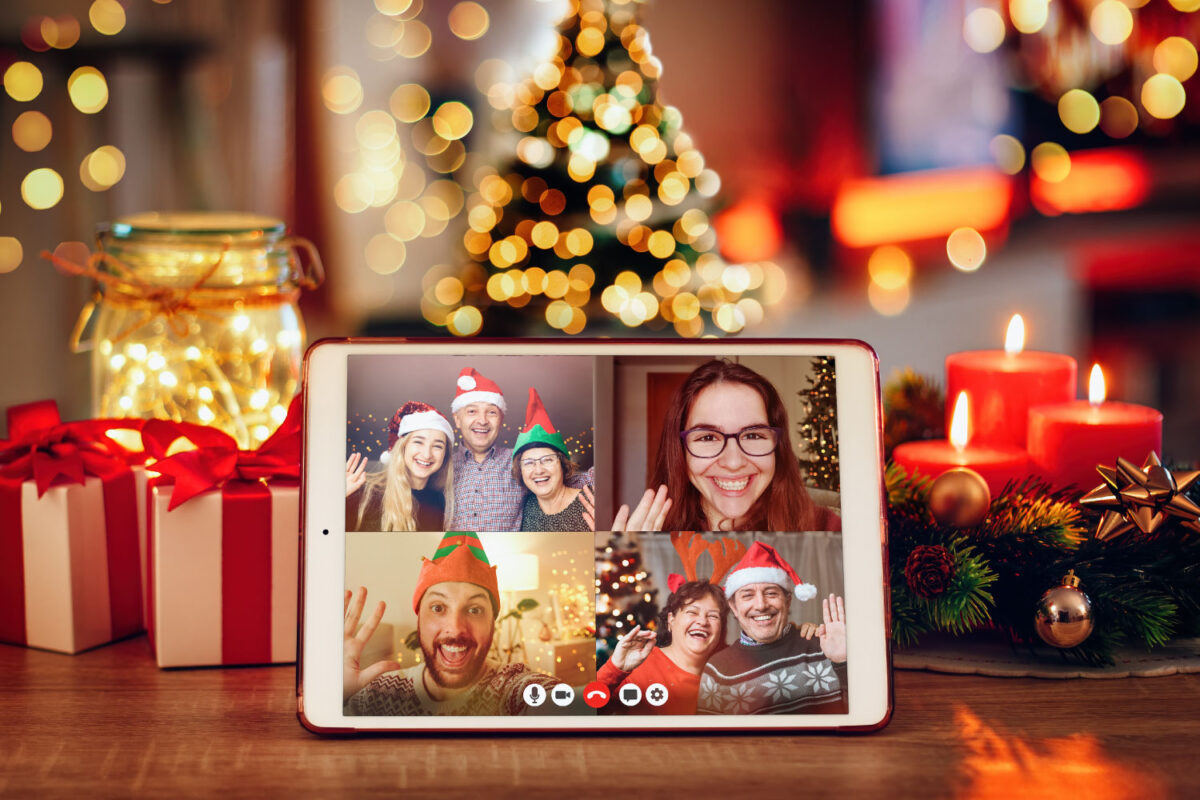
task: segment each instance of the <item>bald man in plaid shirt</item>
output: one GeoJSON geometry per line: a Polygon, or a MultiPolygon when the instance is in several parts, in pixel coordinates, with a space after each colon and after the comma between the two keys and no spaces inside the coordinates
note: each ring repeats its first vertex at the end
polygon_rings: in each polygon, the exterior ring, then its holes
{"type": "MultiPolygon", "coordinates": [[[[507,407],[499,386],[472,368],[463,368],[456,382],[456,392],[451,408],[454,421],[463,442],[453,452],[454,486],[453,516],[448,526],[449,530],[489,531],[500,532],[521,530],[523,500],[528,489],[513,476],[513,449],[496,445],[507,407]]],[[[568,484],[580,486],[593,481],[594,470],[590,470],[584,475],[578,475],[568,484]]]]}

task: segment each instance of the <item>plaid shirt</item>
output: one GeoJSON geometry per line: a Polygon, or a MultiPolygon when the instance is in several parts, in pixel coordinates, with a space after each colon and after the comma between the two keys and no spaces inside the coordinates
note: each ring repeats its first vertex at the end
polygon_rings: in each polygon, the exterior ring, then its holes
{"type": "MultiPolygon", "coordinates": [[[[512,471],[513,457],[511,448],[493,446],[483,462],[476,461],[473,453],[463,445],[454,450],[454,514],[447,530],[478,532],[501,532],[520,531],[522,527],[522,508],[527,489],[515,479],[512,471]]],[[[565,483],[574,488],[594,484],[594,466],[585,473],[576,475],[565,483]]]]}
{"type": "Polygon", "coordinates": [[[496,532],[519,531],[521,527],[522,505],[526,488],[517,482],[512,473],[512,449],[493,446],[483,462],[477,462],[472,451],[462,445],[454,451],[454,513],[448,530],[479,532],[496,532]]]}

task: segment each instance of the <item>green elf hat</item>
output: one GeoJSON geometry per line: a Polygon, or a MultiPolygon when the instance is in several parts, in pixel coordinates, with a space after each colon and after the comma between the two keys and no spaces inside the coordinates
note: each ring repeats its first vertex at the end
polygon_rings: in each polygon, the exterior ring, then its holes
{"type": "Polygon", "coordinates": [[[425,593],[431,586],[445,582],[463,582],[477,585],[486,590],[490,597],[494,612],[498,612],[500,603],[496,567],[490,564],[478,535],[473,532],[446,532],[431,560],[423,557],[413,601],[414,612],[419,614],[420,601],[425,593]]]}
{"type": "Polygon", "coordinates": [[[532,446],[543,446],[555,449],[569,457],[570,455],[562,436],[553,426],[539,396],[534,388],[530,387],[526,413],[525,426],[518,436],[514,448],[514,460],[525,449],[532,446]]]}

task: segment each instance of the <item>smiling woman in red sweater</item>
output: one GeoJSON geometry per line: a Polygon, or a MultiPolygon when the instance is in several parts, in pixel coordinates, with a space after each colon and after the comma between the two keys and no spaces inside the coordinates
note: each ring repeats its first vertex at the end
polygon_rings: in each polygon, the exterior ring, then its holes
{"type": "Polygon", "coordinates": [[[610,687],[614,698],[619,697],[619,686],[633,683],[642,689],[643,698],[650,684],[659,683],[667,688],[668,700],[657,708],[644,699],[636,707],[627,709],[614,699],[603,711],[610,713],[640,713],[666,715],[690,715],[696,713],[701,673],[709,658],[724,646],[729,607],[721,588],[706,581],[688,581],[680,585],[671,595],[658,617],[657,632],[635,627],[618,641],[612,655],[597,673],[597,679],[610,687]]]}

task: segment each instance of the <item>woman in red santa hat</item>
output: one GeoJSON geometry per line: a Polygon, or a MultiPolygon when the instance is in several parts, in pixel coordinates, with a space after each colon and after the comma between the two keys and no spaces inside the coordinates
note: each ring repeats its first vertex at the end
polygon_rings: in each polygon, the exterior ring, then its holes
{"type": "Polygon", "coordinates": [[[420,401],[409,401],[398,410],[389,424],[389,449],[384,455],[385,467],[381,470],[366,472],[367,459],[356,453],[351,454],[346,466],[346,531],[441,531],[452,512],[453,494],[452,464],[448,454],[452,437],[452,429],[448,420],[431,406],[420,401]]]}

